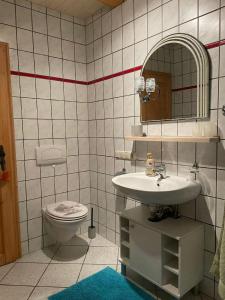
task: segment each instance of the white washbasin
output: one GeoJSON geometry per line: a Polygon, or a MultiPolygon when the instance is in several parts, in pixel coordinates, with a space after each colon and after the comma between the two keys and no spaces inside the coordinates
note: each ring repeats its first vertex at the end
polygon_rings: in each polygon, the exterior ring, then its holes
{"type": "Polygon", "coordinates": [[[146,173],[129,173],[114,177],[112,181],[116,189],[120,192],[125,194],[130,197],[137,199],[143,203],[150,204],[169,205],[180,204],[196,199],[200,193],[201,189],[201,185],[197,181],[190,179],[182,177],[176,176],[170,176],[166,178],[161,180],[158,187],[157,182],[158,176],[153,177],[149,177],[144,174],[146,173]]]}

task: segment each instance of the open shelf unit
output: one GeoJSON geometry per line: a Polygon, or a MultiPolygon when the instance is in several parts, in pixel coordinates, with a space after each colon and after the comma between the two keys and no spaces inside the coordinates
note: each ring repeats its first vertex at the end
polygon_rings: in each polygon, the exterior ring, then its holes
{"type": "Polygon", "coordinates": [[[127,136],[124,138],[130,141],[136,141],[151,142],[149,141],[158,142],[183,142],[204,143],[217,143],[220,141],[220,137],[218,136],[207,137],[203,136],[127,136]]]}
{"type": "Polygon", "coordinates": [[[120,220],[120,229],[121,227],[120,234],[120,246],[121,244],[120,251],[120,256],[123,262],[127,264],[128,264],[130,257],[130,247],[129,240],[130,242],[129,227],[129,220],[121,217],[120,220]]]}
{"type": "Polygon", "coordinates": [[[179,253],[179,240],[176,239],[163,234],[162,237],[162,277],[163,285],[164,289],[171,293],[172,291],[175,295],[179,296],[179,276],[180,272],[179,253]]]}
{"type": "Polygon", "coordinates": [[[149,210],[144,206],[137,207],[123,211],[120,216],[120,253],[122,266],[126,274],[126,267],[132,270],[159,287],[171,295],[178,299],[184,296],[186,293],[199,284],[203,277],[204,232],[204,228],[202,224],[193,220],[183,217],[176,219],[168,218],[158,222],[149,222],[149,210]]]}

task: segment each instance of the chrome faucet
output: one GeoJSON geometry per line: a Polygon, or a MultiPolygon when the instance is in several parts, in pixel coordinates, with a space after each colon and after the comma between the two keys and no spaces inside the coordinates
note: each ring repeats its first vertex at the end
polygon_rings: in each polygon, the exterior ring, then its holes
{"type": "Polygon", "coordinates": [[[155,168],[155,173],[160,176],[158,177],[157,182],[158,187],[159,185],[159,184],[162,180],[167,178],[169,176],[166,176],[166,168],[165,164],[158,164],[160,165],[156,165],[155,168]]]}

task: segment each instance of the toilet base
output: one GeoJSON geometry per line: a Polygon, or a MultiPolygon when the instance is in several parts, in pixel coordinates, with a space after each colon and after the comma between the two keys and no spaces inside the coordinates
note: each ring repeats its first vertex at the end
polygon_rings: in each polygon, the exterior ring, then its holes
{"type": "Polygon", "coordinates": [[[67,223],[58,222],[52,219],[49,219],[45,214],[44,217],[44,224],[47,234],[56,241],[60,243],[64,243],[70,240],[76,233],[80,227],[82,223],[87,219],[85,218],[83,219],[75,222],[67,223]]]}

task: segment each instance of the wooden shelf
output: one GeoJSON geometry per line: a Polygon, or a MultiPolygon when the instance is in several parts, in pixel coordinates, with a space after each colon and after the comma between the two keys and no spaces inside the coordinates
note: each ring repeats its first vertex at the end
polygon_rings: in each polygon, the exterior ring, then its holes
{"type": "Polygon", "coordinates": [[[204,143],[217,143],[220,141],[220,137],[218,136],[211,137],[199,136],[142,136],[144,137],[136,136],[127,136],[124,138],[130,141],[139,141],[148,142],[152,141],[159,142],[165,141],[163,142],[185,142],[204,143]]]}

